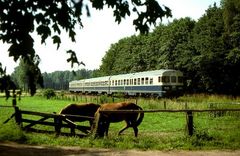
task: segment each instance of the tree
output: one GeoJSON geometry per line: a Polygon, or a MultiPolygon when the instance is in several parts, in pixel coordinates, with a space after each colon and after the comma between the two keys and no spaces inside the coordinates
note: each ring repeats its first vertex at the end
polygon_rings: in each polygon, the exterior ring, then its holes
{"type": "Polygon", "coordinates": [[[192,53],[190,44],[189,44],[191,33],[196,22],[187,17],[183,19],[175,20],[171,23],[167,25],[160,25],[155,28],[153,32],[147,35],[143,35],[133,36],[126,38],[122,39],[115,44],[113,44],[107,52],[102,60],[102,64],[100,67],[100,69],[104,75],[110,75],[124,73],[152,70],[165,68],[186,69],[188,62],[192,58],[188,55],[192,53]]]}
{"type": "Polygon", "coordinates": [[[239,83],[240,76],[239,72],[240,62],[240,1],[236,0],[224,0],[222,1],[223,9],[224,25],[225,30],[224,39],[224,44],[226,52],[225,65],[226,63],[226,81],[229,81],[228,86],[232,89],[227,92],[235,94],[239,94],[240,88],[240,81],[239,83]]]}
{"type": "Polygon", "coordinates": [[[10,95],[10,94],[9,90],[11,89],[15,90],[16,88],[15,84],[14,83],[11,79],[9,75],[6,75],[6,67],[3,71],[2,65],[0,62],[0,91],[2,92],[4,91],[6,95],[7,100],[8,99],[10,95]]]}
{"type": "Polygon", "coordinates": [[[62,90],[68,90],[69,82],[74,80],[85,79],[83,78],[88,78],[92,77],[92,71],[83,69],[75,71],[75,75],[73,72],[69,71],[57,71],[50,73],[44,73],[42,74],[44,82],[44,87],[47,89],[62,90]]]}
{"type": "MultiPolygon", "coordinates": [[[[36,31],[41,38],[41,42],[45,43],[46,39],[50,37],[52,38],[54,44],[59,48],[61,41],[60,35],[62,31],[66,31],[70,39],[75,43],[75,30],[76,26],[82,27],[83,25],[81,20],[84,7],[89,17],[90,13],[88,5],[91,4],[93,8],[100,10],[106,6],[113,9],[113,13],[116,22],[120,23],[122,19],[134,12],[137,18],[133,20],[133,25],[135,25],[136,30],[138,30],[142,33],[148,33],[150,25],[156,24],[157,20],[165,16],[171,16],[171,10],[165,6],[161,7],[155,0],[131,0],[127,1],[119,0],[94,0],[90,1],[76,0],[57,0],[53,1],[31,0],[24,1],[8,0],[0,0],[0,40],[11,45],[9,49],[8,49],[10,57],[11,55],[16,62],[20,58],[26,61],[27,60],[30,64],[34,64],[34,59],[36,55],[34,47],[34,39],[31,34],[32,32],[36,31]]],[[[73,63],[82,64],[78,60],[74,51],[70,50],[66,51],[70,54],[70,58],[66,60],[73,65],[73,63]]],[[[32,86],[29,88],[36,88],[35,80],[34,82],[29,82],[32,86]]],[[[35,70],[39,70],[37,65],[35,70]]]]}
{"type": "Polygon", "coordinates": [[[214,5],[213,7],[209,7],[206,12],[199,20],[196,24],[193,33],[193,43],[195,50],[196,48],[195,54],[193,57],[193,69],[194,67],[196,72],[193,80],[199,82],[196,87],[201,88],[202,91],[215,92],[218,90],[223,83],[224,67],[223,63],[224,55],[224,49],[222,35],[224,31],[223,26],[222,9],[214,5]]]}
{"type": "Polygon", "coordinates": [[[36,87],[34,84],[40,84],[42,88],[43,86],[43,78],[40,71],[38,67],[38,65],[40,61],[38,57],[36,57],[33,62],[21,59],[18,68],[17,66],[11,76],[13,80],[18,87],[19,88],[25,91],[30,91],[31,95],[34,95],[36,91],[37,88],[36,87]]]}

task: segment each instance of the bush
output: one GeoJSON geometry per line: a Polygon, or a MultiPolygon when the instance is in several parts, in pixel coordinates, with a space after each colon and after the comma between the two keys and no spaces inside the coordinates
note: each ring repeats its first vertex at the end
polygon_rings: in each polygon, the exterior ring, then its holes
{"type": "Polygon", "coordinates": [[[55,91],[52,89],[47,89],[43,91],[43,96],[47,98],[48,99],[55,97],[56,95],[55,91]]]}
{"type": "Polygon", "coordinates": [[[112,101],[112,98],[108,97],[108,95],[101,95],[99,101],[100,99],[100,104],[109,103],[113,102],[112,101]]]}

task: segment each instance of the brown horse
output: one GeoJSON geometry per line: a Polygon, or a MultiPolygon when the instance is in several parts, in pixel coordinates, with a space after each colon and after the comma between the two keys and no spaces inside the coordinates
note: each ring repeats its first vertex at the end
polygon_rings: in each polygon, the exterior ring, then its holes
{"type": "Polygon", "coordinates": [[[108,135],[108,130],[111,122],[119,122],[124,120],[126,122],[126,126],[122,129],[119,131],[118,135],[119,135],[125,130],[130,127],[132,127],[134,131],[135,137],[137,137],[138,133],[138,127],[142,121],[144,116],[144,115],[143,111],[142,113],[116,113],[102,112],[100,111],[121,110],[141,110],[143,109],[139,106],[133,103],[126,102],[123,102],[119,103],[110,103],[101,105],[100,107],[95,114],[95,121],[93,125],[92,130],[96,133],[95,137],[104,137],[104,132],[107,137],[108,135]]]}
{"type": "Polygon", "coordinates": [[[96,111],[97,111],[100,106],[100,105],[92,103],[88,103],[86,104],[70,104],[63,108],[60,112],[60,114],[72,115],[74,116],[68,116],[67,118],[72,121],[82,122],[85,121],[89,121],[91,127],[94,120],[94,115],[96,111]],[[77,117],[73,115],[83,116],[81,117],[77,117]]]}

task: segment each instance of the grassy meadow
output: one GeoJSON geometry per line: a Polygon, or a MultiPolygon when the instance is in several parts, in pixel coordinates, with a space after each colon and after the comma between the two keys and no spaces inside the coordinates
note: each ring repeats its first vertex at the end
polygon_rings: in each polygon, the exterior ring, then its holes
{"type": "MultiPolygon", "coordinates": [[[[139,134],[138,139],[134,137],[133,129],[128,129],[120,136],[117,135],[118,131],[124,126],[125,122],[117,123],[111,123],[109,131],[109,136],[101,139],[95,139],[91,136],[82,138],[76,137],[58,136],[51,134],[34,133],[22,131],[15,123],[14,118],[4,125],[3,122],[9,118],[14,112],[13,108],[9,107],[0,107],[0,141],[13,141],[21,143],[38,145],[61,146],[72,146],[102,148],[129,149],[154,150],[164,150],[181,149],[185,150],[214,149],[240,149],[240,112],[212,112],[194,113],[194,127],[195,129],[193,137],[189,137],[185,131],[186,123],[186,114],[182,112],[176,113],[169,113],[165,112],[155,113],[146,113],[142,123],[139,127],[139,134]]],[[[193,109],[236,108],[240,109],[240,98],[234,98],[226,96],[208,95],[193,95],[189,96],[185,95],[176,99],[136,99],[128,99],[114,98],[115,102],[130,100],[141,106],[144,110],[159,109],[193,109]]],[[[25,96],[20,99],[22,100],[17,100],[17,105],[22,110],[27,110],[50,113],[59,112],[65,105],[72,103],[84,103],[89,102],[102,103],[114,100],[106,96],[96,97],[74,96],[60,96],[57,98],[47,100],[47,99],[41,96],[35,96],[33,97],[25,96]]],[[[5,97],[0,97],[0,106],[11,106],[13,102],[11,98],[6,101],[5,97]]],[[[49,129],[53,128],[48,126],[42,127],[38,124],[35,128],[49,129]]],[[[32,118],[32,116],[26,116],[23,118],[32,118]]],[[[88,125],[88,122],[79,124],[88,125]]],[[[70,131],[67,129],[63,129],[63,131],[70,131]]]]}

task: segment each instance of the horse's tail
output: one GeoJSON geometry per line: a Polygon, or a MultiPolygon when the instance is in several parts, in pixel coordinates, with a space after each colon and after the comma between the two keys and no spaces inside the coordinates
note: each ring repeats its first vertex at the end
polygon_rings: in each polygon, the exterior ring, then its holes
{"type": "Polygon", "coordinates": [[[94,119],[91,126],[91,133],[96,133],[96,131],[98,127],[99,118],[100,116],[99,109],[98,109],[95,114],[94,117],[94,119]]]}
{"type": "MultiPolygon", "coordinates": [[[[141,112],[139,117],[136,122],[136,126],[139,126],[143,120],[144,116],[144,112],[141,112]]],[[[138,108],[139,110],[143,110],[139,105],[138,108]]]]}

